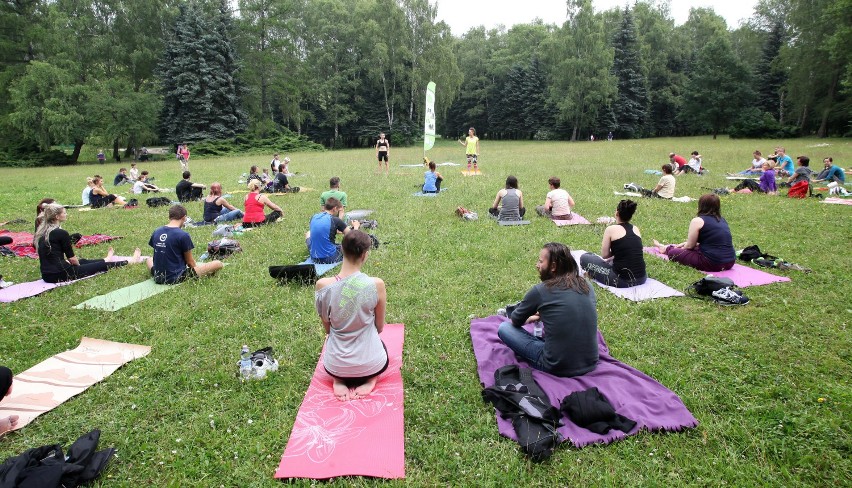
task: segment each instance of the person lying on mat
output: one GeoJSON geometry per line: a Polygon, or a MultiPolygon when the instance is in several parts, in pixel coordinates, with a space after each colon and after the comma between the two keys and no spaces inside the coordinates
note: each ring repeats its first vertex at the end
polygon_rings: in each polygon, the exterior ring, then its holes
{"type": "MultiPolygon", "coordinates": [[[[0,366],[0,400],[5,397],[11,394],[13,385],[13,374],[11,370],[4,366],[0,366]]],[[[12,430],[16,427],[19,420],[19,415],[9,415],[11,416],[0,417],[0,436],[12,430]]]]}
{"type": "Polygon", "coordinates": [[[243,217],[243,227],[246,228],[254,227],[274,222],[283,217],[283,212],[281,208],[270,200],[266,195],[261,195],[260,192],[263,184],[260,180],[252,179],[247,184],[249,192],[246,196],[244,204],[245,210],[243,217]],[[268,214],[264,214],[264,207],[269,207],[272,211],[268,214]]]}
{"type": "Polygon", "coordinates": [[[141,263],[141,250],[137,247],[131,260],[112,261],[114,252],[111,246],[105,259],[81,259],[75,256],[70,234],[60,227],[67,218],[66,209],[60,205],[54,204],[44,205],[43,220],[34,237],[34,244],[38,251],[41,275],[43,280],[48,283],[58,283],[82,278],[106,271],[112,268],[130,264],[141,263]]]}
{"type": "Polygon", "coordinates": [[[323,365],[327,373],[333,377],[333,391],[336,398],[341,401],[363,398],[371,393],[375,387],[379,375],[385,371],[389,364],[387,349],[379,336],[385,325],[385,314],[387,302],[385,284],[382,279],[367,276],[360,270],[368,258],[372,243],[368,235],[358,230],[346,232],[342,242],[343,262],[340,273],[333,277],[320,279],[315,286],[315,305],[327,336],[323,358],[323,365]]]}
{"type": "Polygon", "coordinates": [[[554,220],[570,220],[572,217],[572,209],[575,204],[569,193],[565,190],[560,188],[561,184],[561,180],[556,177],[552,177],[547,181],[551,190],[547,193],[545,202],[543,206],[537,206],[536,210],[539,215],[548,217],[554,220]]]}
{"type": "Polygon", "coordinates": [[[604,233],[601,248],[601,254],[585,253],[580,260],[581,266],[591,278],[606,285],[621,288],[633,287],[645,283],[647,278],[640,229],[630,224],[638,204],[631,200],[620,200],[615,213],[616,224],[607,227],[604,233]]]}
{"type": "Polygon", "coordinates": [[[719,197],[714,194],[705,194],[698,199],[698,215],[691,220],[688,231],[687,241],[677,244],[664,245],[654,239],[654,245],[674,262],[695,268],[701,271],[710,272],[716,272],[731,269],[735,263],[736,257],[735,250],[732,243],[732,235],[727,222],[721,215],[719,197]]]}
{"type": "Polygon", "coordinates": [[[306,244],[309,250],[311,260],[317,264],[330,264],[340,262],[343,258],[341,246],[335,243],[338,232],[347,235],[350,231],[360,229],[360,221],[352,220],[349,226],[337,216],[342,210],[342,203],[334,197],[330,197],[325,202],[324,211],[316,214],[311,218],[309,231],[305,234],[306,244]]]}
{"type": "Polygon", "coordinates": [[[522,192],[518,188],[518,181],[515,176],[509,175],[506,180],[504,189],[499,190],[491,207],[489,213],[501,221],[520,221],[525,214],[522,192]]]}
{"type": "Polygon", "coordinates": [[[536,266],[542,281],[530,289],[511,314],[510,321],[502,322],[498,329],[498,337],[522,359],[526,361],[534,368],[561,377],[579,376],[594,370],[598,361],[596,297],[588,281],[579,275],[579,267],[565,244],[552,242],[544,245],[540,252],[536,266]],[[537,337],[522,328],[523,324],[539,321],[543,323],[543,337],[537,337]]]}
{"type": "Polygon", "coordinates": [[[210,185],[209,194],[204,200],[204,209],[203,218],[205,222],[210,222],[217,223],[236,220],[243,217],[243,212],[232,205],[222,196],[222,187],[220,182],[215,182],[210,185]]]}
{"type": "Polygon", "coordinates": [[[188,279],[212,275],[223,268],[223,263],[218,260],[211,261],[207,263],[196,263],[193,257],[192,252],[194,245],[189,234],[182,229],[187,219],[187,211],[182,205],[172,205],[168,211],[169,223],[156,229],[149,240],[149,244],[153,249],[153,257],[147,260],[147,266],[157,284],[174,284],[182,282],[188,279]]]}
{"type": "Polygon", "coordinates": [[[97,208],[115,205],[122,206],[126,204],[126,201],[123,197],[112,194],[106,191],[103,185],[103,179],[100,175],[93,178],[93,186],[90,198],[92,208],[97,208]]]}
{"type": "Polygon", "coordinates": [[[203,191],[206,187],[206,185],[199,183],[194,183],[190,180],[191,176],[190,171],[184,171],[182,174],[182,180],[177,184],[175,189],[177,198],[181,202],[188,202],[201,200],[203,191]]]}
{"type": "Polygon", "coordinates": [[[424,172],[424,183],[422,187],[422,193],[439,193],[441,184],[443,180],[442,175],[436,171],[436,165],[433,160],[428,163],[429,171],[424,172]]]}

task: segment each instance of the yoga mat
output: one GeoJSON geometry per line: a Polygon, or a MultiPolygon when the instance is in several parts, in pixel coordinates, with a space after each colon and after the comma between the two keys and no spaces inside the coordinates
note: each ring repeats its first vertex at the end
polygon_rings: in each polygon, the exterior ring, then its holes
{"type": "Polygon", "coordinates": [[[13,239],[12,243],[11,243],[6,246],[32,246],[34,236],[32,233],[24,232],[11,232],[7,230],[2,230],[4,231],[0,231],[0,235],[12,238],[13,239]]]}
{"type": "Polygon", "coordinates": [[[38,254],[36,248],[30,245],[10,245],[5,246],[9,249],[18,257],[25,257],[33,259],[38,259],[38,254]]]}
{"type": "Polygon", "coordinates": [[[14,430],[24,427],[36,418],[86,390],[90,386],[103,380],[127,362],[146,356],[151,351],[149,346],[121,343],[83,337],[78,347],[51,357],[15,376],[12,394],[0,401],[0,416],[18,415],[20,418],[14,430]]]}
{"type": "Polygon", "coordinates": [[[401,164],[398,166],[403,167],[413,168],[420,167],[425,167],[427,166],[422,163],[418,164],[401,164]]]}
{"type": "MultiPolygon", "coordinates": [[[[632,301],[637,302],[650,300],[658,298],[679,297],[685,294],[651,278],[647,278],[645,283],[641,285],[625,288],[620,288],[606,285],[591,279],[595,284],[605,289],[616,296],[632,301]]],[[[580,266],[580,257],[588,251],[583,250],[575,250],[571,252],[579,268],[580,266]]],[[[580,267],[580,274],[585,276],[585,271],[580,267]]]]}
{"type": "Polygon", "coordinates": [[[745,175],[741,175],[737,176],[726,176],[725,180],[745,180],[749,179],[756,180],[760,178],[760,175],[747,176],[745,175]]]}
{"type": "Polygon", "coordinates": [[[358,220],[368,216],[375,212],[374,210],[362,209],[355,209],[357,210],[346,211],[345,215],[349,218],[352,219],[358,220]]]}
{"type": "Polygon", "coordinates": [[[310,257],[302,262],[297,264],[310,264],[314,265],[316,272],[317,276],[321,276],[330,270],[342,264],[342,261],[336,263],[326,264],[314,263],[310,257]]]}
{"type": "MultiPolygon", "coordinates": [[[[577,448],[596,443],[609,443],[637,433],[642,429],[650,431],[679,431],[697,426],[698,422],[689,411],[677,395],[647,375],[611,357],[603,335],[598,331],[599,362],[595,370],[579,377],[561,378],[533,369],[533,377],[547,394],[552,405],[558,408],[563,398],[574,392],[597,387],[613,406],[617,413],[637,422],[637,426],[628,434],[615,430],[603,435],[594,433],[571,422],[566,416],[562,416],[564,425],[557,430],[577,448]]],[[[497,336],[497,328],[506,317],[493,316],[486,318],[472,320],[470,330],[480,381],[484,387],[494,386],[494,371],[508,363],[529,367],[526,363],[518,360],[515,355],[497,336]]],[[[500,434],[510,439],[517,440],[511,421],[504,419],[498,413],[497,423],[500,434]]]]}
{"type": "Polygon", "coordinates": [[[834,197],[829,197],[831,198],[826,198],[820,201],[822,202],[820,203],[833,204],[852,205],[852,199],[846,199],[834,197]]]}
{"type": "Polygon", "coordinates": [[[95,234],[93,235],[82,236],[81,238],[75,245],[76,248],[80,248],[85,246],[98,244],[104,242],[113,241],[111,240],[121,239],[121,236],[112,236],[101,234],[95,234]]]}
{"type": "Polygon", "coordinates": [[[571,214],[573,215],[572,219],[568,220],[557,220],[551,219],[557,227],[569,226],[574,225],[583,225],[590,224],[590,222],[578,213],[574,212],[571,214]]]}
{"type": "MultiPolygon", "coordinates": [[[[718,277],[723,277],[731,279],[738,287],[743,288],[750,286],[757,286],[769,284],[777,282],[787,282],[792,281],[787,277],[774,275],[763,271],[738,264],[734,264],[733,268],[727,271],[713,272],[700,272],[718,277]]],[[[655,247],[645,247],[642,251],[657,256],[665,260],[669,260],[669,256],[662,253],[655,247]]]]}
{"type": "MultiPolygon", "coordinates": [[[[421,191],[413,194],[412,195],[412,196],[417,197],[435,197],[439,195],[439,193],[425,193],[421,191]]],[[[441,188],[441,192],[444,192],[446,189],[441,188]]]]}
{"type": "Polygon", "coordinates": [[[500,226],[514,226],[527,225],[531,223],[531,221],[527,220],[511,221],[499,220],[497,221],[500,226]]]}
{"type": "Polygon", "coordinates": [[[637,197],[641,197],[643,196],[639,193],[633,192],[623,192],[613,191],[614,195],[624,196],[637,197]]]}
{"type": "Polygon", "coordinates": [[[342,476],[367,476],[383,478],[405,478],[404,449],[404,420],[403,416],[404,394],[401,372],[404,324],[388,324],[380,334],[389,354],[389,367],[380,375],[374,390],[367,398],[342,402],[334,397],[332,389],[333,381],[322,366],[322,357],[318,362],[278,468],[275,473],[274,478],[298,478],[325,479],[342,476]]]}
{"type": "Polygon", "coordinates": [[[444,163],[439,163],[435,165],[437,166],[461,166],[461,164],[452,162],[442,162],[444,163]]]}
{"type": "Polygon", "coordinates": [[[156,284],[152,278],[140,283],[119,289],[106,294],[94,297],[75,306],[73,308],[78,310],[89,309],[108,311],[116,311],[140,301],[168,290],[178,285],[164,285],[156,284]]]}
{"type": "Polygon", "coordinates": [[[482,171],[471,171],[463,170],[460,172],[464,175],[462,176],[479,176],[483,175],[482,171]]]}
{"type": "Polygon", "coordinates": [[[56,283],[48,283],[40,279],[35,281],[19,283],[9,287],[0,290],[0,302],[5,303],[10,303],[18,300],[35,296],[57,287],[68,285],[98,275],[96,274],[81,279],[56,283]]]}

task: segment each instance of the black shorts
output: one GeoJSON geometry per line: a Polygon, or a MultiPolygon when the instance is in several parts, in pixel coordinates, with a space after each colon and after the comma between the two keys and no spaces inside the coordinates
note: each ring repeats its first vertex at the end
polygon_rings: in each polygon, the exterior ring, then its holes
{"type": "Polygon", "coordinates": [[[383,161],[388,162],[388,152],[386,151],[379,151],[377,157],[377,158],[379,162],[383,161]]]}
{"type": "Polygon", "coordinates": [[[198,276],[194,268],[187,267],[181,275],[176,279],[172,282],[166,282],[164,278],[165,277],[154,275],[155,283],[160,284],[178,284],[191,279],[197,278],[198,276]]]}
{"type": "Polygon", "coordinates": [[[364,383],[368,380],[381,374],[385,372],[389,365],[389,357],[386,346],[382,340],[382,344],[387,358],[385,364],[379,371],[374,374],[366,376],[353,378],[347,378],[339,377],[329,372],[324,368],[327,373],[334,378],[341,380],[345,383],[347,387],[352,388],[359,386],[364,383]]]}

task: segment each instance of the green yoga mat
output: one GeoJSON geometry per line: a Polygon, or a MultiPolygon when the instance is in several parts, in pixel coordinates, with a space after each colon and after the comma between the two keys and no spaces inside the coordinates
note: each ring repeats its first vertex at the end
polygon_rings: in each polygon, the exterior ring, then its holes
{"type": "Polygon", "coordinates": [[[73,307],[75,309],[92,309],[108,311],[116,311],[140,301],[168,290],[178,285],[164,285],[156,284],[152,278],[143,282],[113,291],[109,293],[95,297],[73,307]]]}

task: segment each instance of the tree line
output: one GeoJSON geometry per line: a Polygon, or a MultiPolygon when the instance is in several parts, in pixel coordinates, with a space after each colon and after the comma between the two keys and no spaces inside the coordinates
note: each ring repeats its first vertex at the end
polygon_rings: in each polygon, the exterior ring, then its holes
{"type": "Polygon", "coordinates": [[[386,132],[396,144],[412,143],[421,133],[425,86],[429,80],[437,82],[438,133],[455,139],[473,125],[482,136],[495,139],[587,139],[590,135],[626,138],[728,133],[739,137],[843,136],[852,132],[850,46],[852,42],[852,4],[847,0],[760,0],[751,19],[732,30],[711,8],[692,9],[686,23],[676,27],[665,1],[643,0],[626,7],[595,13],[591,0],[567,0],[565,22],[561,26],[539,22],[494,29],[474,28],[457,38],[445,22],[436,20],[437,6],[426,0],[17,0],[0,3],[0,126],[7,136],[0,144],[0,161],[28,156],[50,162],[61,157],[75,163],[84,144],[111,146],[115,157],[123,147],[232,139],[243,134],[262,139],[294,133],[329,147],[361,147],[372,144],[377,133],[386,132]],[[51,151],[58,145],[69,145],[71,156],[51,151]]]}

